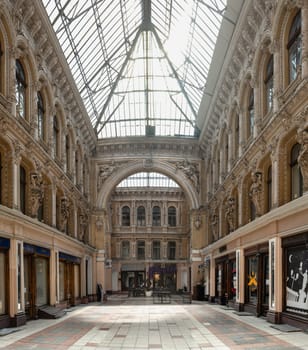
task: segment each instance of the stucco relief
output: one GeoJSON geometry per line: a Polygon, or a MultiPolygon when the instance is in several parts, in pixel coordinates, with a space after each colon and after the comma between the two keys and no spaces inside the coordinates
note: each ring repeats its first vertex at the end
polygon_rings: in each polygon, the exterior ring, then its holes
{"type": "Polygon", "coordinates": [[[177,162],[176,165],[176,169],[181,170],[190,181],[191,181],[195,188],[198,193],[199,193],[200,188],[199,179],[200,174],[199,173],[198,165],[195,164],[186,160],[182,160],[184,161],[177,162]]]}
{"type": "Polygon", "coordinates": [[[103,184],[108,177],[118,168],[118,165],[117,167],[113,161],[112,163],[108,164],[102,165],[99,167],[98,176],[97,188],[99,189],[103,184]]]}

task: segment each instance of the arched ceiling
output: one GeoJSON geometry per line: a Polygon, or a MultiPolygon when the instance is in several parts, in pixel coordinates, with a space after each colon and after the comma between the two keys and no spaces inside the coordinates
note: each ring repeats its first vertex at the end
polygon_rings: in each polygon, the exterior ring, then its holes
{"type": "Polygon", "coordinates": [[[206,85],[216,41],[223,18],[227,19],[229,9],[226,0],[67,0],[42,0],[52,25],[60,43],[98,138],[126,136],[141,136],[148,135],[198,137],[200,132],[197,122],[198,111],[206,85]]]}

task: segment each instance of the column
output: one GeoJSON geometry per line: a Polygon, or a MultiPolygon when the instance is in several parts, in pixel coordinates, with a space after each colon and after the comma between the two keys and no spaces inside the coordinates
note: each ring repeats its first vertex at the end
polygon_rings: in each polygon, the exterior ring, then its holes
{"type": "Polygon", "coordinates": [[[54,305],[60,300],[57,300],[58,292],[58,253],[53,247],[50,251],[50,269],[49,267],[50,274],[49,278],[50,284],[50,305],[54,305]]]}
{"type": "Polygon", "coordinates": [[[215,270],[215,258],[214,260],[213,256],[210,256],[210,300],[211,302],[215,302],[215,291],[216,287],[215,270]]]}
{"type": "Polygon", "coordinates": [[[236,250],[236,276],[237,280],[236,291],[236,302],[238,306],[239,310],[241,310],[244,304],[245,300],[245,263],[244,252],[242,248],[236,250]]]}

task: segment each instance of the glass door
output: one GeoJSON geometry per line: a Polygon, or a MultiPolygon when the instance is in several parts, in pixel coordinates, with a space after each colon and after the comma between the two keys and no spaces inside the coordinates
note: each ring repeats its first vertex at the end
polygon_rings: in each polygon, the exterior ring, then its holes
{"type": "Polygon", "coordinates": [[[49,274],[48,273],[48,261],[46,258],[36,257],[35,260],[35,286],[36,284],[35,291],[35,304],[38,306],[45,305],[49,303],[48,292],[49,288],[48,281],[49,274]]]}

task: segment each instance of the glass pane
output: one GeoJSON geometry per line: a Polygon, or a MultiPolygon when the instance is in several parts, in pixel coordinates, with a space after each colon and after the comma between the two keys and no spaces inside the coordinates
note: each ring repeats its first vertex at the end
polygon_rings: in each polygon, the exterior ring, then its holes
{"type": "Polygon", "coordinates": [[[48,304],[48,260],[43,258],[36,258],[35,260],[36,276],[36,305],[41,306],[39,305],[44,305],[48,304]]]}
{"type": "Polygon", "coordinates": [[[65,300],[65,263],[63,262],[59,262],[59,300],[61,301],[65,300]]]}
{"type": "Polygon", "coordinates": [[[4,252],[0,252],[0,315],[6,313],[6,290],[7,286],[6,283],[7,279],[6,272],[6,255],[4,252]]]}
{"type": "Polygon", "coordinates": [[[248,279],[247,283],[248,289],[248,300],[250,303],[257,304],[257,295],[258,275],[258,261],[257,257],[250,257],[247,259],[248,265],[248,279]]]}

